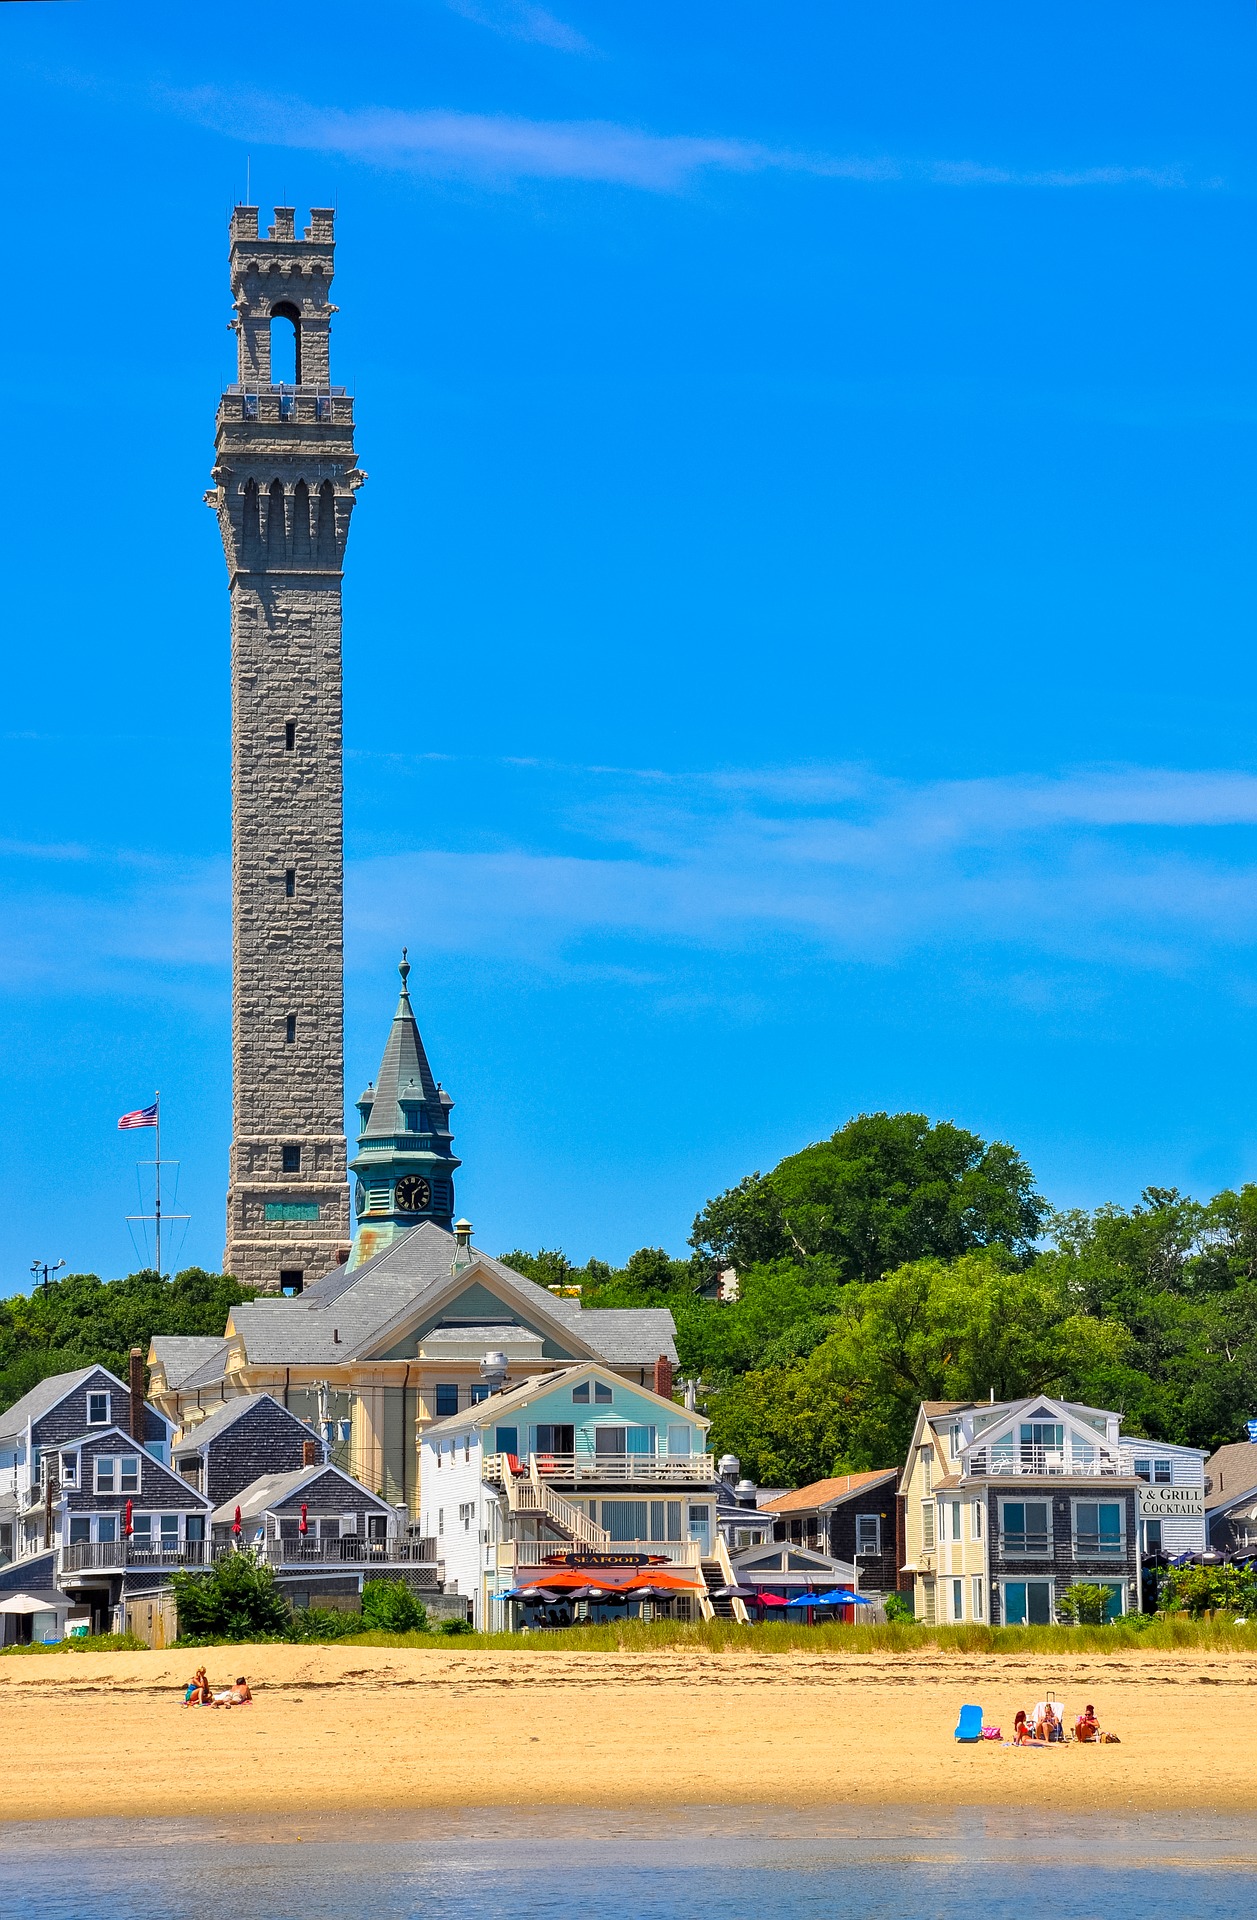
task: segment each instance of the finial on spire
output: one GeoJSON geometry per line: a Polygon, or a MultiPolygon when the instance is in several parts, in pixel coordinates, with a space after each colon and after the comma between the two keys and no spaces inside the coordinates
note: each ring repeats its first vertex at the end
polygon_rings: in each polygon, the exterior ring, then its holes
{"type": "Polygon", "coordinates": [[[398,970],[401,977],[403,991],[407,991],[407,981],[411,969],[408,960],[408,948],[403,945],[402,958],[398,970]]]}

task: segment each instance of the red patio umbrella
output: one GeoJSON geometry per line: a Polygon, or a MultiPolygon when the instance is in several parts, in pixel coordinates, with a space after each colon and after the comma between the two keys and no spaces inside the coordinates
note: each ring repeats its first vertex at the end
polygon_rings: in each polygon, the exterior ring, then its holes
{"type": "Polygon", "coordinates": [[[299,1533],[304,1536],[308,1533],[307,1510],[307,1504],[303,1502],[300,1508],[300,1514],[299,1533]]]}
{"type": "Polygon", "coordinates": [[[129,1498],[125,1505],[123,1531],[125,1537],[131,1536],[133,1532],[133,1503],[129,1498]]]}
{"type": "Polygon", "coordinates": [[[784,1607],[789,1604],[784,1597],[776,1594],[760,1592],[756,1597],[760,1606],[773,1607],[784,1607]]]}
{"type": "Polygon", "coordinates": [[[235,1509],[232,1531],[237,1536],[241,1533],[242,1525],[241,1509],[238,1504],[235,1509]]]}

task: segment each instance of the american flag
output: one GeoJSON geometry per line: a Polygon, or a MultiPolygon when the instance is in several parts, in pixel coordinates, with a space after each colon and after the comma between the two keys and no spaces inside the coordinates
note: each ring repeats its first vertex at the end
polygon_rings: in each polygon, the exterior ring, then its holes
{"type": "Polygon", "coordinates": [[[158,1105],[156,1100],[151,1106],[129,1112],[121,1116],[117,1124],[119,1130],[149,1127],[156,1127],[158,1123],[158,1105]]]}

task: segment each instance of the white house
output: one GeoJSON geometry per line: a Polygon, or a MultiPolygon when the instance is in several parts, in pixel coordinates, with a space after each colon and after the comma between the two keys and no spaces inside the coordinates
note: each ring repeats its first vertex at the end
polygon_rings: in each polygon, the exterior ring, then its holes
{"type": "Polygon", "coordinates": [[[423,1534],[434,1538],[447,1584],[473,1600],[474,1624],[487,1630],[510,1629],[519,1616],[503,1596],[525,1586],[586,1583],[615,1589],[652,1582],[676,1598],[667,1607],[683,1617],[712,1611],[708,1592],[732,1581],[727,1552],[715,1532],[715,1467],[706,1447],[707,1420],[600,1364],[562,1367],[508,1391],[498,1392],[429,1428],[422,1437],[423,1534]]]}

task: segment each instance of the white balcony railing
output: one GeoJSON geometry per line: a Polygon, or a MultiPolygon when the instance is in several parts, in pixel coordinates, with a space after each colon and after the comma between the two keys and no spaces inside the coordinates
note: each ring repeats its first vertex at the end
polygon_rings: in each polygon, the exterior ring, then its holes
{"type": "Polygon", "coordinates": [[[136,1544],[133,1539],[110,1542],[77,1542],[66,1545],[62,1550],[61,1568],[68,1573],[127,1568],[192,1567],[207,1565],[212,1554],[210,1544],[204,1541],[178,1541],[167,1544],[136,1544]]]}
{"type": "Polygon", "coordinates": [[[304,1537],[268,1539],[261,1550],[267,1561],[276,1566],[317,1565],[321,1566],[384,1563],[436,1567],[438,1563],[434,1540],[395,1535],[377,1539],[354,1534],[333,1538],[304,1537]]]}
{"type": "Polygon", "coordinates": [[[1006,1449],[974,1449],[969,1453],[964,1470],[968,1475],[981,1477],[1014,1476],[1095,1478],[1115,1476],[1123,1470],[1116,1456],[1102,1449],[1087,1453],[1025,1445],[1006,1449]]]}
{"type": "MultiPolygon", "coordinates": [[[[560,1487],[624,1485],[711,1486],[716,1479],[712,1454],[677,1455],[653,1452],[616,1454],[585,1452],[569,1454],[537,1453],[519,1458],[521,1473],[560,1487]]],[[[491,1484],[504,1485],[510,1472],[507,1455],[498,1454],[485,1457],[482,1477],[491,1484]]]]}

